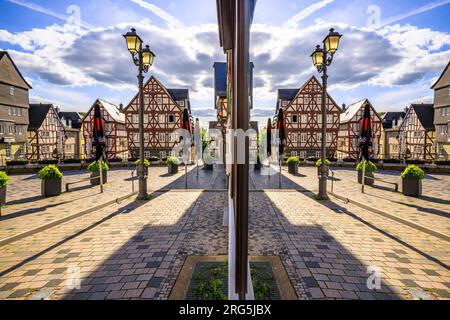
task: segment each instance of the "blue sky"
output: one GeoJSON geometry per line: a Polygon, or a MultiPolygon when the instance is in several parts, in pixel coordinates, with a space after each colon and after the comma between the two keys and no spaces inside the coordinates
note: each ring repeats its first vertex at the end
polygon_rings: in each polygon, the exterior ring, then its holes
{"type": "MultiPolygon", "coordinates": [[[[219,46],[215,0],[167,1],[138,0],[60,1],[22,0],[0,0],[0,49],[8,50],[23,73],[33,84],[32,101],[52,102],[67,110],[86,111],[98,96],[117,104],[127,104],[135,94],[136,72],[120,35],[134,25],[157,54],[154,67],[149,74],[153,74],[168,87],[189,88],[194,114],[207,118],[213,116],[212,64],[216,61],[224,61],[225,57],[219,46]]],[[[379,111],[400,110],[411,102],[432,101],[431,85],[450,60],[450,0],[378,1],[372,0],[258,0],[252,32],[252,59],[255,64],[255,115],[268,118],[274,111],[278,88],[298,88],[312,75],[319,76],[311,65],[309,54],[332,26],[343,34],[342,46],[330,69],[330,91],[337,103],[350,103],[368,97],[379,111]]]]}

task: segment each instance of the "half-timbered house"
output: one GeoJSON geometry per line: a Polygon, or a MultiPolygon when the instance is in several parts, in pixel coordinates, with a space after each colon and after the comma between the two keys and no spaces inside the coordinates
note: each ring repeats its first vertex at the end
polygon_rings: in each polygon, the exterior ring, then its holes
{"type": "Polygon", "coordinates": [[[95,156],[95,147],[93,141],[93,128],[92,124],[96,105],[99,105],[102,116],[105,122],[106,144],[106,149],[105,153],[108,160],[117,159],[127,159],[128,155],[127,140],[127,133],[125,127],[125,116],[120,107],[101,99],[97,99],[89,111],[83,119],[83,133],[85,149],[85,153],[89,159],[94,158],[95,156]]]}
{"type": "Polygon", "coordinates": [[[412,104],[407,112],[404,120],[400,128],[400,150],[401,158],[407,160],[418,160],[431,161],[435,160],[436,150],[435,140],[434,109],[434,104],[412,104]]]}
{"type": "MultiPolygon", "coordinates": [[[[145,158],[156,157],[162,160],[169,156],[174,155],[172,152],[179,139],[175,132],[182,127],[182,122],[183,112],[186,107],[191,114],[190,106],[189,91],[186,89],[168,89],[152,75],[144,86],[144,114],[145,158]]],[[[139,154],[139,98],[137,94],[125,109],[126,123],[129,150],[131,158],[138,158],[139,154]]]]}
{"type": "Polygon", "coordinates": [[[380,157],[387,160],[400,158],[400,145],[399,141],[400,127],[406,114],[405,112],[388,112],[382,117],[383,125],[383,131],[382,138],[380,144],[382,149],[380,152],[380,157]]]}
{"type": "Polygon", "coordinates": [[[80,160],[84,159],[84,151],[81,146],[84,146],[83,140],[84,142],[82,131],[82,116],[77,112],[58,112],[59,116],[62,123],[64,127],[66,139],[65,138],[65,142],[64,159],[71,159],[80,160]]]}
{"type": "Polygon", "coordinates": [[[47,160],[64,159],[65,132],[64,127],[58,115],[57,109],[51,104],[30,104],[29,109],[28,143],[28,159],[32,161],[47,160]]]}
{"type": "Polygon", "coordinates": [[[373,137],[373,144],[370,151],[370,158],[378,158],[380,153],[380,144],[382,133],[382,121],[375,109],[368,99],[364,99],[348,106],[342,114],[340,120],[340,126],[338,142],[338,149],[337,153],[338,159],[343,159],[347,158],[356,160],[359,156],[359,144],[361,121],[363,118],[366,105],[369,105],[371,109],[371,115],[373,127],[372,131],[373,137]]]}
{"type": "MultiPolygon", "coordinates": [[[[277,102],[276,115],[281,107],[284,111],[286,126],[286,155],[291,156],[298,156],[305,159],[313,157],[316,158],[321,158],[322,120],[322,86],[314,75],[299,89],[283,89],[279,90],[277,102]]],[[[342,110],[335,102],[329,94],[327,100],[327,158],[334,158],[336,151],[339,127],[339,120],[342,110]]]]}

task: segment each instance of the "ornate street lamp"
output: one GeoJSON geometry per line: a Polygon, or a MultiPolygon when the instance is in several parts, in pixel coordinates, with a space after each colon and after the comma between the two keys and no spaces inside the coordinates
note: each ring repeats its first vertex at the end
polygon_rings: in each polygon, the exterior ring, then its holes
{"type": "Polygon", "coordinates": [[[322,73],[322,84],[323,88],[322,97],[322,139],[321,144],[322,154],[321,158],[322,162],[321,169],[321,173],[319,177],[319,199],[328,199],[327,187],[328,171],[326,166],[327,150],[327,84],[328,76],[327,71],[333,60],[334,55],[338,49],[342,35],[331,28],[329,33],[323,41],[323,49],[319,44],[311,56],[314,65],[317,69],[319,73],[322,73]]]}
{"type": "Polygon", "coordinates": [[[143,74],[148,72],[149,68],[153,65],[155,54],[150,49],[148,45],[144,48],[142,39],[137,34],[134,28],[124,36],[126,40],[126,44],[129,51],[131,53],[134,64],[138,67],[139,71],[138,75],[139,85],[139,140],[140,150],[139,154],[140,164],[138,169],[139,185],[139,189],[138,200],[145,200],[148,198],[147,185],[147,177],[145,171],[145,157],[144,114],[144,93],[143,95],[144,78],[143,74]]]}

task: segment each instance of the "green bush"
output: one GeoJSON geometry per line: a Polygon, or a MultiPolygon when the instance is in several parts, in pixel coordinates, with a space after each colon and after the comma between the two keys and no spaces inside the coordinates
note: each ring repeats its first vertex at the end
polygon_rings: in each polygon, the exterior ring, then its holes
{"type": "Polygon", "coordinates": [[[300,160],[299,157],[290,157],[289,159],[288,157],[287,163],[290,164],[294,164],[298,165],[300,164],[300,160]]]}
{"type": "Polygon", "coordinates": [[[168,166],[175,165],[180,165],[180,160],[176,157],[168,157],[166,161],[166,163],[168,166]]]}
{"type": "MultiPolygon", "coordinates": [[[[316,162],[316,166],[319,167],[321,167],[322,163],[322,160],[320,159],[316,162]]],[[[331,165],[331,163],[327,158],[325,162],[327,167],[330,167],[331,165]]]]}
{"type": "Polygon", "coordinates": [[[42,180],[58,180],[62,179],[63,175],[58,168],[54,165],[48,165],[40,171],[39,172],[39,178],[42,180]]]}
{"type": "MultiPolygon", "coordinates": [[[[149,160],[145,159],[144,161],[144,165],[145,167],[149,167],[150,165],[150,164],[149,160]]],[[[142,161],[138,160],[135,162],[136,166],[140,166],[141,162],[142,161]]]]}
{"type": "Polygon", "coordinates": [[[409,165],[404,171],[401,176],[403,180],[404,179],[417,180],[422,180],[425,178],[425,174],[423,170],[417,166],[415,165],[409,165]]]}
{"type": "Polygon", "coordinates": [[[363,168],[364,162],[366,162],[366,173],[373,173],[377,171],[378,170],[377,166],[373,163],[374,162],[368,161],[363,161],[359,163],[356,168],[357,171],[363,171],[363,168]]]}
{"type": "MultiPolygon", "coordinates": [[[[99,173],[99,161],[95,161],[90,164],[87,169],[88,171],[95,174],[95,173],[99,173]]],[[[108,171],[109,169],[109,167],[106,162],[102,161],[102,168],[104,172],[108,171]]]]}
{"type": "Polygon", "coordinates": [[[1,171],[0,174],[0,189],[2,189],[6,187],[7,186],[10,179],[8,175],[5,172],[1,171]]]}

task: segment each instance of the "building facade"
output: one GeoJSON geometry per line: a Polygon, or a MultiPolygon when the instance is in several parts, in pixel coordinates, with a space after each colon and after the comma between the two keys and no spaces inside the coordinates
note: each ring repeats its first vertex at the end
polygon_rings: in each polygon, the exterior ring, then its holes
{"type": "MultiPolygon", "coordinates": [[[[285,89],[279,90],[277,102],[276,115],[281,107],[284,111],[286,126],[286,155],[291,156],[297,156],[304,159],[321,157],[322,125],[322,95],[323,89],[317,78],[313,76],[299,89],[285,89]]],[[[339,128],[339,121],[342,110],[328,94],[327,103],[327,158],[331,158],[335,157],[337,147],[339,128]]]]}
{"type": "Polygon", "coordinates": [[[0,165],[4,165],[8,160],[25,160],[27,153],[26,149],[27,143],[27,130],[29,123],[29,91],[31,87],[22,75],[17,67],[8,53],[4,51],[0,51],[0,165]]]}
{"type": "Polygon", "coordinates": [[[405,117],[406,113],[404,112],[388,112],[382,117],[383,131],[382,136],[380,144],[381,148],[380,157],[382,159],[390,160],[392,159],[396,160],[400,159],[400,127],[405,117]]]}
{"type": "MultiPolygon", "coordinates": [[[[182,128],[182,120],[184,108],[188,108],[190,114],[190,106],[189,91],[186,89],[167,89],[153,75],[144,86],[144,101],[145,113],[144,117],[145,155],[146,158],[154,157],[163,160],[169,156],[173,155],[173,150],[175,146],[179,141],[179,137],[175,132],[175,130],[182,128]]],[[[139,98],[137,94],[125,109],[126,127],[129,150],[131,158],[138,158],[139,154],[139,98]]],[[[192,122],[190,127],[193,128],[192,122]]]]}
{"type": "Polygon", "coordinates": [[[345,108],[340,119],[340,125],[338,142],[337,155],[338,159],[345,159],[347,158],[357,160],[360,154],[359,145],[361,122],[363,118],[366,105],[369,105],[371,109],[371,115],[373,127],[373,146],[371,147],[370,154],[371,158],[379,158],[381,147],[380,143],[382,134],[382,121],[375,109],[368,99],[364,99],[345,108]]]}
{"type": "Polygon", "coordinates": [[[65,143],[66,137],[64,127],[59,117],[57,108],[56,108],[51,104],[30,104],[29,109],[28,145],[28,159],[31,161],[54,160],[64,160],[65,143]]]}
{"type": "Polygon", "coordinates": [[[450,62],[449,62],[439,79],[433,86],[434,94],[434,102],[435,114],[434,121],[436,132],[436,138],[437,160],[450,160],[450,62]]]}
{"type": "Polygon", "coordinates": [[[79,113],[75,112],[59,112],[58,114],[62,123],[64,127],[66,138],[65,143],[64,154],[64,158],[66,159],[81,160],[85,159],[83,147],[84,145],[84,140],[82,132],[82,117],[79,113]]]}
{"type": "Polygon", "coordinates": [[[409,107],[404,120],[400,128],[400,158],[406,160],[413,160],[434,161],[436,153],[436,141],[435,137],[436,135],[434,121],[434,108],[433,104],[414,104],[409,107]]]}
{"type": "Polygon", "coordinates": [[[128,158],[127,135],[125,124],[125,116],[120,107],[101,99],[97,99],[89,111],[82,120],[82,130],[84,142],[84,153],[88,159],[95,158],[95,147],[93,139],[93,122],[95,109],[95,105],[99,105],[102,116],[105,122],[106,146],[106,150],[105,152],[107,160],[120,159],[124,160],[128,158]]]}

